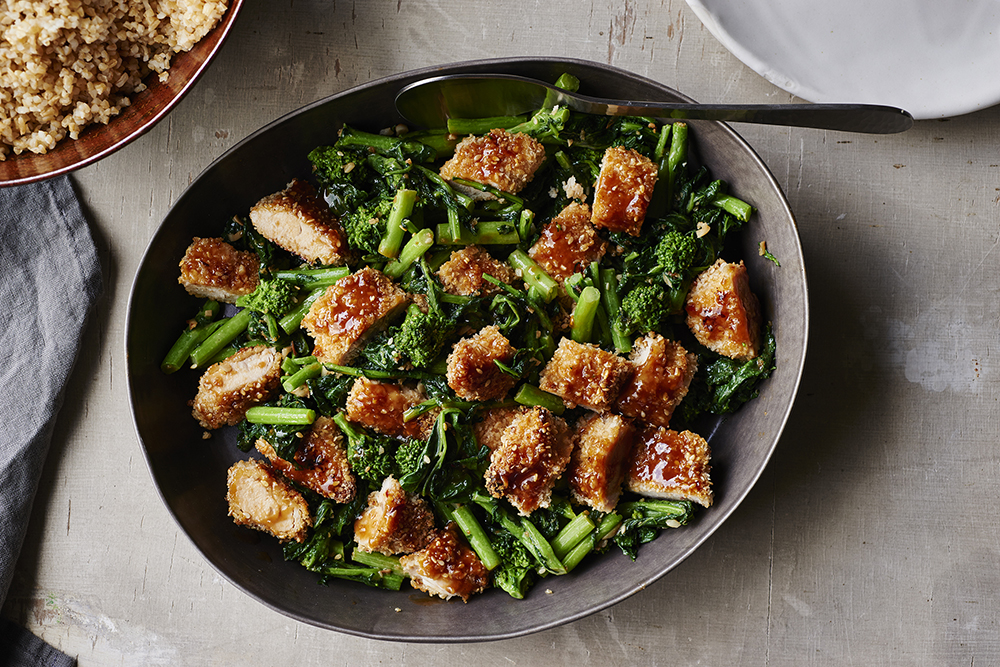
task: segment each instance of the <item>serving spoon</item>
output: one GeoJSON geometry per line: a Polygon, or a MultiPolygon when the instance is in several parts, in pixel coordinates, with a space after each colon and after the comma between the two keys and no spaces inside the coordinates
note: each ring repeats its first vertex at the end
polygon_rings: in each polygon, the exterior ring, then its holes
{"type": "Polygon", "coordinates": [[[769,105],[743,104],[702,104],[602,99],[564,90],[538,80],[513,75],[476,73],[438,76],[417,81],[402,88],[395,98],[396,109],[409,122],[426,128],[443,127],[449,118],[477,118],[519,115],[558,105],[583,113],[612,116],[648,116],[682,120],[691,119],[742,122],[879,134],[899,133],[908,129],[913,125],[913,117],[905,110],[889,106],[862,104],[781,104],[769,105]]]}

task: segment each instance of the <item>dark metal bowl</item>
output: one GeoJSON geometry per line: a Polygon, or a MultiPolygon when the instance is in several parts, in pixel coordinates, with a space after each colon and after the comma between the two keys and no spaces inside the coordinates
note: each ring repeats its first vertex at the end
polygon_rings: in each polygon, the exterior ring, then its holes
{"type": "Polygon", "coordinates": [[[705,430],[713,451],[714,507],[699,512],[690,526],[666,532],[643,548],[634,564],[617,551],[586,561],[569,576],[548,578],[520,602],[495,589],[464,603],[435,601],[421,592],[387,592],[344,581],[318,586],[316,575],[283,560],[277,540],[234,525],[227,515],[225,484],[227,467],[246,455],[236,449],[232,432],[205,440],[187,405],[196,392],[197,378],[190,373],[162,374],[158,365],[184,321],[198,304],[177,285],[177,264],[193,236],[220,235],[223,221],[233,214],[245,214],[258,199],[283,188],[292,177],[310,173],[306,155],[315,146],[332,142],[341,123],[375,130],[401,122],[393,107],[394,94],[404,85],[426,76],[455,72],[508,72],[552,81],[565,71],[576,75],[582,82],[581,92],[611,97],[686,100],[682,95],[660,84],[608,66],[573,60],[525,58],[462,63],[404,73],[352,89],[301,108],[254,133],[208,167],[179,198],[151,241],[134,280],[127,319],[126,345],[129,392],[136,430],[153,479],[170,512],[211,565],[238,588],[276,611],[313,625],[371,638],[420,642],[493,640],[531,633],[581,618],[625,599],[668,573],[709,537],[736,508],[759,477],[775,447],[793,403],[805,357],[808,325],[807,291],[801,249],[793,216],[777,183],[754,151],[729,126],[714,122],[691,122],[696,154],[739,195],[759,209],[741,239],[741,250],[767,318],[772,321],[778,344],[777,370],[764,385],[759,398],[705,430]],[[763,240],[781,263],[780,269],[758,255],[758,243],[763,240]]]}
{"type": "Polygon", "coordinates": [[[6,160],[0,162],[0,187],[20,185],[42,180],[73,171],[99,161],[145,134],[176,106],[205,71],[226,39],[241,9],[243,0],[229,0],[229,6],[215,27],[189,51],[173,55],[167,81],[160,81],[156,74],[150,74],[145,79],[147,89],[131,97],[133,102],[105,125],[97,123],[86,127],[75,140],[66,138],[57,143],[54,148],[43,154],[26,153],[8,156],[6,160]]]}

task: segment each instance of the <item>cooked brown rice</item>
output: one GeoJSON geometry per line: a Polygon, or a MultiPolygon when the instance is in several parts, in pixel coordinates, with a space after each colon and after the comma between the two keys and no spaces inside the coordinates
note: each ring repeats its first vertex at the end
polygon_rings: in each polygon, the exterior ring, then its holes
{"type": "Polygon", "coordinates": [[[129,96],[144,90],[143,76],[154,71],[165,81],[173,54],[189,50],[212,29],[226,10],[227,0],[0,0],[0,159],[27,151],[43,154],[67,135],[74,139],[90,123],[106,123],[130,103],[129,96]]]}

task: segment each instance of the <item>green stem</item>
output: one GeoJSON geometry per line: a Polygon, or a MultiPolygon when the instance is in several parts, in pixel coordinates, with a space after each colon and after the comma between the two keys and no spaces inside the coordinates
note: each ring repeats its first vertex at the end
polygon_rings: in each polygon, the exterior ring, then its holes
{"type": "Polygon", "coordinates": [[[517,249],[510,254],[507,261],[515,270],[529,287],[536,287],[545,303],[551,302],[559,293],[559,284],[552,278],[533,260],[522,249],[517,249]]]}
{"type": "Polygon", "coordinates": [[[190,358],[193,366],[200,369],[219,352],[246,330],[252,316],[252,311],[245,309],[238,312],[226,320],[210,335],[199,344],[191,353],[190,358]]]}
{"type": "Polygon", "coordinates": [[[188,327],[180,335],[168,352],[161,364],[161,370],[168,374],[175,372],[187,363],[191,353],[218,325],[213,326],[213,320],[221,310],[221,303],[210,299],[205,301],[194,318],[188,322],[188,327]]]}
{"type": "Polygon", "coordinates": [[[310,425],[315,421],[316,415],[315,410],[304,408],[298,408],[263,406],[256,406],[248,409],[246,415],[246,420],[251,423],[258,424],[293,425],[310,425]]]}
{"type": "Polygon", "coordinates": [[[449,118],[447,122],[447,128],[450,133],[458,135],[481,134],[488,133],[490,130],[499,128],[508,129],[526,121],[528,117],[525,114],[520,116],[504,116],[469,119],[449,118]]]}
{"type": "Polygon", "coordinates": [[[521,523],[524,538],[528,543],[532,545],[532,550],[549,571],[556,575],[566,574],[567,570],[561,561],[555,553],[550,543],[546,539],[528,518],[522,516],[521,523]]]}
{"type": "Polygon", "coordinates": [[[600,278],[602,302],[608,317],[613,345],[619,353],[631,352],[632,344],[631,338],[622,329],[619,323],[619,311],[622,304],[618,290],[619,284],[614,268],[600,270],[600,278]]]}
{"type": "Polygon", "coordinates": [[[567,571],[572,571],[584,558],[588,554],[620,525],[623,517],[615,513],[605,515],[594,531],[572,548],[562,559],[567,571]]]}
{"type": "Polygon", "coordinates": [[[592,340],[594,320],[600,303],[600,293],[595,287],[587,285],[582,291],[573,310],[572,318],[571,339],[579,343],[586,343],[592,340]]]}
{"type": "Polygon", "coordinates": [[[752,205],[733,196],[729,195],[721,195],[712,200],[712,205],[722,209],[733,215],[742,222],[747,222],[753,211],[752,205]]]}
{"type": "Polygon", "coordinates": [[[434,244],[434,233],[428,229],[419,231],[411,237],[402,249],[397,258],[389,262],[383,271],[387,276],[394,279],[398,279],[408,270],[410,266],[427,252],[434,244]]]}
{"type": "Polygon", "coordinates": [[[673,207],[678,169],[687,162],[688,144],[688,127],[686,123],[676,122],[672,124],[670,149],[667,155],[667,189],[666,196],[668,209],[673,207]]]}
{"type": "Polygon", "coordinates": [[[330,286],[351,273],[349,267],[330,267],[315,269],[301,269],[274,272],[274,278],[309,289],[313,289],[330,286]]]}
{"type": "Polygon", "coordinates": [[[478,223],[473,231],[461,226],[458,238],[454,234],[454,230],[450,223],[442,223],[437,225],[437,242],[444,245],[512,245],[519,242],[520,238],[516,229],[512,223],[504,221],[484,221],[478,223]]]}
{"type": "Polygon", "coordinates": [[[378,249],[379,254],[389,258],[395,258],[399,253],[405,233],[404,219],[412,213],[417,196],[416,190],[401,189],[396,192],[386,224],[386,232],[380,242],[378,249]]]}
{"type": "Polygon", "coordinates": [[[304,384],[309,380],[320,376],[322,372],[322,364],[318,363],[314,363],[303,366],[287,378],[282,384],[283,387],[286,392],[292,392],[304,384]]]}
{"type": "Polygon", "coordinates": [[[513,400],[519,404],[531,407],[535,406],[544,408],[556,415],[561,415],[565,410],[565,405],[560,397],[544,391],[533,385],[527,384],[523,384],[518,391],[513,400]]]}
{"type": "Polygon", "coordinates": [[[402,568],[398,557],[389,556],[375,552],[369,553],[356,548],[352,551],[351,560],[362,565],[376,569],[380,571],[388,571],[399,576],[405,577],[406,575],[402,568]]]}
{"type": "Polygon", "coordinates": [[[562,559],[578,544],[594,531],[596,526],[588,513],[584,512],[577,516],[563,527],[557,535],[552,539],[551,544],[556,556],[562,559]]]}
{"type": "Polygon", "coordinates": [[[458,525],[483,564],[488,570],[492,570],[501,564],[501,559],[492,546],[487,535],[470,508],[464,504],[451,507],[447,507],[442,503],[443,508],[449,519],[453,521],[458,525]]]}

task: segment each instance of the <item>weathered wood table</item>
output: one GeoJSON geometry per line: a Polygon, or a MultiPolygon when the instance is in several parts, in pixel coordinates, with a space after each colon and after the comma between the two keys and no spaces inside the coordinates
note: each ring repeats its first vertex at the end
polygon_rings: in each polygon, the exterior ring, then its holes
{"type": "Polygon", "coordinates": [[[252,131],[302,104],[400,70],[466,59],[537,54],[573,57],[609,63],[666,83],[702,102],[786,102],[792,99],[737,61],[707,32],[682,0],[552,0],[545,2],[422,0],[347,2],[249,0],[231,38],[208,73],[164,123],[127,148],[74,176],[92,218],[107,284],[70,385],[13,586],[2,613],[88,665],[469,664],[861,665],[1000,664],[1000,436],[1000,250],[1000,106],[950,120],[919,122],[906,134],[879,137],[761,126],[737,126],[774,172],[797,214],[810,284],[812,314],[810,351],[796,407],[769,467],[744,504],[698,552],[660,582],[611,609],[561,628],[518,639],[478,645],[405,645],[364,640],[303,625],[270,611],[220,579],[179,531],[155,492],[132,428],[126,394],[123,336],[128,289],[142,251],[172,202],[205,166],[252,131]]]}

